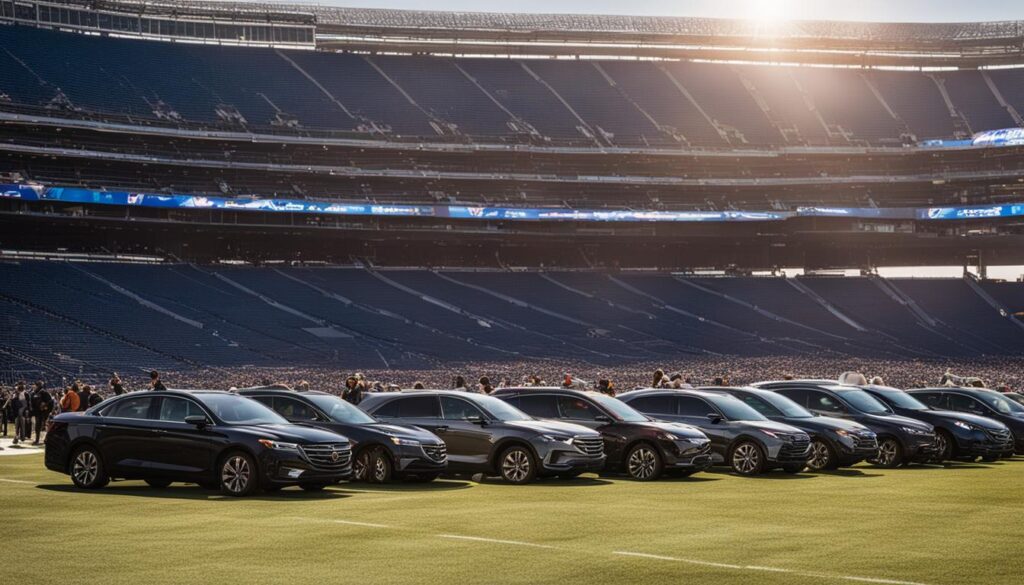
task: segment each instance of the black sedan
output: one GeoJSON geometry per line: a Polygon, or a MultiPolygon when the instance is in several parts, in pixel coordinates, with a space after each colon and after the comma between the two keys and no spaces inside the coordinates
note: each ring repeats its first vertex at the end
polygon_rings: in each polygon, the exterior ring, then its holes
{"type": "Polygon", "coordinates": [[[656,421],[632,408],[623,402],[599,393],[560,388],[531,388],[501,388],[492,394],[536,418],[574,423],[594,429],[602,434],[608,460],[606,469],[612,471],[624,471],[632,478],[641,481],[657,479],[666,470],[677,476],[689,475],[711,466],[710,441],[704,433],[692,426],[675,423],[656,421]]]}
{"type": "Polygon", "coordinates": [[[298,392],[269,388],[255,388],[238,391],[241,395],[250,397],[273,409],[292,423],[305,424],[342,434],[352,441],[353,461],[353,480],[384,483],[393,478],[420,481],[430,481],[438,477],[447,467],[446,444],[432,433],[416,427],[383,423],[337,396],[317,391],[298,392]]]}
{"type": "MultiPolygon", "coordinates": [[[[1013,449],[1017,454],[1024,454],[1024,406],[1007,398],[1002,394],[992,390],[977,388],[968,388],[945,387],[941,388],[915,389],[907,392],[930,407],[978,415],[994,419],[1006,425],[1011,430],[1013,449]]],[[[1014,454],[1008,450],[1003,456],[1010,456],[1014,454]]]]}
{"type": "Polygon", "coordinates": [[[701,390],[725,392],[736,397],[769,419],[787,424],[805,431],[811,438],[811,454],[806,466],[813,471],[829,470],[852,465],[875,456],[878,449],[877,435],[865,426],[850,420],[816,415],[782,395],[770,391],[747,387],[709,387],[701,390]]]}
{"type": "Polygon", "coordinates": [[[979,457],[988,461],[994,461],[1008,451],[1012,452],[1013,448],[1010,430],[1005,424],[987,417],[974,414],[931,408],[903,390],[890,387],[870,385],[860,387],[885,404],[897,414],[923,421],[933,425],[936,429],[937,460],[963,459],[974,460],[979,457]]]}
{"type": "Polygon", "coordinates": [[[424,390],[368,394],[360,404],[361,408],[381,420],[424,428],[443,438],[448,448],[448,470],[453,473],[480,474],[500,474],[506,481],[516,484],[528,483],[539,476],[573,477],[585,472],[598,472],[604,468],[605,459],[602,436],[588,427],[553,421],[540,421],[494,397],[459,391],[424,390]]]}
{"type": "Polygon", "coordinates": [[[931,424],[895,414],[884,404],[858,387],[828,382],[801,380],[756,383],[752,386],[782,394],[815,414],[847,419],[860,423],[876,433],[879,445],[878,454],[870,461],[882,467],[891,468],[913,462],[927,462],[932,460],[937,453],[935,429],[931,424]]]}
{"type": "Polygon", "coordinates": [[[85,489],[102,488],[112,479],[140,479],[155,487],[165,487],[173,482],[190,482],[213,488],[232,496],[248,496],[262,488],[273,489],[294,484],[313,492],[351,476],[351,447],[347,438],[331,432],[293,424],[254,400],[226,392],[169,390],[126,394],[107,400],[85,412],[59,414],[51,423],[46,437],[45,464],[49,469],[70,475],[75,485],[85,489]]]}
{"type": "Polygon", "coordinates": [[[695,426],[707,435],[711,441],[713,462],[731,466],[734,471],[742,475],[756,475],[774,468],[783,468],[786,472],[795,473],[803,471],[810,454],[810,437],[803,431],[787,424],[771,421],[736,398],[719,392],[706,392],[691,390],[667,390],[651,389],[634,391],[622,394],[618,398],[648,415],[657,419],[682,423],[695,426]]]}

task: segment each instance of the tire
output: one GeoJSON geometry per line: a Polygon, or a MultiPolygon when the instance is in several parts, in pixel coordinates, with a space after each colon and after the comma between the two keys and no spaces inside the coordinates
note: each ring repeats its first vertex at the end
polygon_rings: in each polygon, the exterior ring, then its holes
{"type": "Polygon", "coordinates": [[[730,465],[735,472],[741,475],[748,476],[759,475],[765,471],[766,457],[762,448],[756,442],[745,440],[733,446],[729,453],[729,459],[730,465]]]}
{"type": "Polygon", "coordinates": [[[532,482],[537,476],[538,471],[536,459],[528,447],[516,445],[504,450],[498,460],[498,470],[502,478],[509,483],[520,485],[532,482]]]}
{"type": "Polygon", "coordinates": [[[327,486],[327,484],[321,483],[304,483],[300,485],[301,489],[307,492],[320,492],[324,490],[327,486]]]}
{"type": "Polygon", "coordinates": [[[387,452],[381,446],[372,446],[360,451],[353,462],[353,481],[364,481],[370,483],[386,483],[391,480],[394,472],[393,465],[387,452]]]}
{"type": "Polygon", "coordinates": [[[658,479],[662,474],[664,464],[661,456],[657,449],[648,443],[639,443],[631,448],[627,454],[625,467],[627,472],[631,478],[637,481],[650,481],[658,479]]]}
{"type": "Polygon", "coordinates": [[[830,444],[822,439],[814,439],[811,444],[810,449],[810,456],[807,462],[807,468],[813,472],[832,470],[838,468],[838,458],[830,444]]]}
{"type": "Polygon", "coordinates": [[[903,450],[902,446],[897,439],[889,437],[880,441],[878,451],[875,457],[868,460],[872,463],[880,467],[890,469],[898,467],[903,463],[903,450]]]}
{"type": "Polygon", "coordinates": [[[146,479],[145,482],[151,487],[159,489],[163,489],[168,487],[172,483],[170,480],[156,479],[146,479]]]}
{"type": "Polygon", "coordinates": [[[934,461],[941,462],[951,460],[956,457],[956,447],[955,440],[950,434],[943,430],[936,431],[936,439],[935,443],[937,448],[934,461]]]}
{"type": "Polygon", "coordinates": [[[258,490],[259,484],[258,470],[255,460],[249,455],[243,452],[235,451],[227,455],[221,462],[218,468],[218,472],[220,480],[220,490],[226,495],[234,497],[244,497],[254,494],[258,490]]]}
{"type": "Polygon", "coordinates": [[[785,473],[792,474],[796,474],[801,472],[807,467],[805,464],[793,463],[788,464],[784,464],[782,468],[785,473]]]}
{"type": "Polygon", "coordinates": [[[110,479],[105,470],[101,455],[95,447],[85,446],[76,450],[72,455],[69,470],[72,480],[75,486],[82,489],[99,489],[107,485],[110,479]]]}
{"type": "Polygon", "coordinates": [[[998,456],[982,456],[981,461],[988,463],[990,463],[998,461],[1001,458],[998,456]]]}

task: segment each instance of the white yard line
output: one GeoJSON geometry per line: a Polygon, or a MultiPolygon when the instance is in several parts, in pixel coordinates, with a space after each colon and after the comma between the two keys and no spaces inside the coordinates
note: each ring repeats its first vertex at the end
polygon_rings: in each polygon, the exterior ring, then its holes
{"type": "Polygon", "coordinates": [[[389,529],[394,527],[384,524],[346,520],[325,518],[320,519],[301,517],[293,517],[294,520],[298,520],[308,522],[328,523],[346,525],[382,529],[389,529]]]}
{"type": "Polygon", "coordinates": [[[752,565],[739,565],[704,561],[700,560],[628,551],[612,551],[616,555],[643,558],[655,560],[675,562],[733,570],[781,573],[815,578],[873,583],[881,585],[926,585],[922,583],[908,581],[879,578],[832,574],[752,565]]]}
{"type": "Polygon", "coordinates": [[[550,545],[546,545],[521,541],[499,539],[495,539],[462,535],[444,534],[435,535],[440,538],[462,540],[498,544],[548,549],[553,549],[560,548],[550,545]]]}
{"type": "Polygon", "coordinates": [[[8,479],[0,478],[0,482],[14,483],[21,484],[36,485],[36,482],[23,480],[8,479]]]}

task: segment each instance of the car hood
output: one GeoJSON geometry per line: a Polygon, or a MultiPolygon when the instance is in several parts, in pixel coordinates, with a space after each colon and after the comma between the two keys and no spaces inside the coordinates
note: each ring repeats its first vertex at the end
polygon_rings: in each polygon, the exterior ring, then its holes
{"type": "Polygon", "coordinates": [[[935,416],[951,420],[956,420],[970,423],[985,428],[993,430],[1002,430],[1007,428],[1006,425],[996,420],[983,416],[960,412],[944,410],[933,410],[929,412],[935,416]]]}
{"type": "Polygon", "coordinates": [[[444,442],[435,434],[420,427],[396,425],[388,423],[375,423],[363,426],[363,428],[381,432],[388,435],[404,439],[410,439],[427,444],[440,444],[444,442]]]}
{"type": "Polygon", "coordinates": [[[326,430],[299,425],[285,424],[273,424],[269,425],[240,425],[236,428],[248,428],[253,434],[259,434],[264,438],[280,440],[286,442],[303,443],[348,443],[349,439],[342,435],[326,430]]]}
{"type": "Polygon", "coordinates": [[[704,439],[708,437],[699,429],[690,425],[679,423],[655,421],[640,423],[628,423],[634,426],[641,427],[658,429],[678,436],[683,438],[704,439]]]}
{"type": "Polygon", "coordinates": [[[806,434],[806,432],[791,425],[771,420],[765,421],[749,420],[747,421],[736,421],[742,424],[747,425],[753,428],[775,431],[782,433],[795,434],[806,434]]]}
{"type": "Polygon", "coordinates": [[[564,435],[576,436],[578,435],[600,437],[599,433],[585,426],[557,421],[541,420],[525,420],[521,421],[507,421],[502,424],[527,430],[532,430],[539,433],[554,433],[564,435]]]}
{"type": "Polygon", "coordinates": [[[870,429],[859,423],[845,419],[823,416],[816,416],[809,418],[793,419],[791,423],[795,426],[805,427],[821,430],[842,430],[854,433],[872,433],[870,429]]]}
{"type": "Polygon", "coordinates": [[[866,419],[870,422],[885,425],[891,425],[904,426],[930,432],[934,432],[934,428],[931,424],[915,419],[900,415],[885,415],[865,414],[866,419]]]}

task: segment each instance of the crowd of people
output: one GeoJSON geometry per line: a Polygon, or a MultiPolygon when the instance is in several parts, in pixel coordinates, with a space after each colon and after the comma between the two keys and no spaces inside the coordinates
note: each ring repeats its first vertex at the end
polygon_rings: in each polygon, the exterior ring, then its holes
{"type": "Polygon", "coordinates": [[[742,385],[760,381],[794,378],[836,379],[839,373],[853,370],[868,373],[868,381],[903,388],[916,388],[943,385],[979,385],[1003,391],[1024,391],[1024,359],[997,358],[955,362],[910,361],[778,356],[760,358],[700,358],[667,369],[660,364],[630,364],[607,366],[586,363],[542,362],[481,363],[459,364],[459,370],[483,373],[472,378],[450,367],[425,370],[371,370],[345,375],[332,368],[255,368],[192,370],[167,373],[168,385],[158,371],[123,378],[117,374],[94,381],[75,380],[52,392],[42,380],[30,386],[20,381],[10,389],[0,388],[0,431],[5,436],[12,431],[16,442],[38,442],[47,419],[57,413],[83,411],[107,397],[130,391],[175,388],[231,389],[258,386],[276,386],[302,390],[320,390],[337,394],[357,405],[367,393],[429,388],[444,388],[488,394],[501,386],[559,386],[595,390],[611,395],[638,387],[682,388],[719,385],[742,385]]]}

